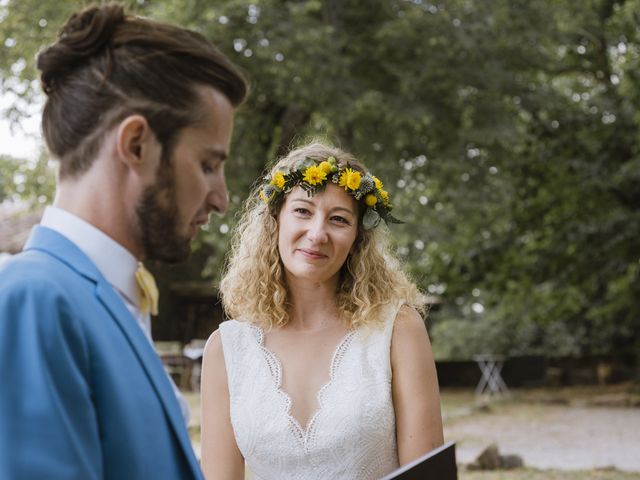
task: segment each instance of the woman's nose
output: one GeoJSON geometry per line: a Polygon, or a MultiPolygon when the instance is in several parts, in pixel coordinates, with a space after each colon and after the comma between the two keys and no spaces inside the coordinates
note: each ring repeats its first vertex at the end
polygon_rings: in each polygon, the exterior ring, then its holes
{"type": "Polygon", "coordinates": [[[324,221],[317,220],[319,221],[314,221],[310,227],[307,232],[307,238],[314,243],[325,243],[327,240],[327,233],[324,221]]]}

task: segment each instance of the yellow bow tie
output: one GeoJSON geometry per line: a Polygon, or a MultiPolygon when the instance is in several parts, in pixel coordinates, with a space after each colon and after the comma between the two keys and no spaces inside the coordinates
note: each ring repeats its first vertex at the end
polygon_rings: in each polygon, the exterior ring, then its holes
{"type": "Polygon", "coordinates": [[[153,276],[144,266],[142,262],[138,262],[138,268],[135,273],[136,280],[140,289],[141,295],[141,310],[145,313],[149,313],[154,316],[158,315],[158,302],[159,294],[156,283],[153,276]]]}

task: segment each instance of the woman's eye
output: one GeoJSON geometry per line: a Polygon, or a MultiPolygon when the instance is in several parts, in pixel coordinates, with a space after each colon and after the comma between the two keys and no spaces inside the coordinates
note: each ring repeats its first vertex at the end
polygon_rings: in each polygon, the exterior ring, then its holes
{"type": "Polygon", "coordinates": [[[202,169],[205,174],[213,173],[214,170],[211,165],[207,162],[202,162],[202,169]]]}
{"type": "Polygon", "coordinates": [[[310,213],[308,209],[300,207],[294,209],[294,212],[299,213],[305,215],[310,213]]]}
{"type": "Polygon", "coordinates": [[[346,218],[339,216],[333,216],[332,219],[333,220],[339,223],[350,225],[350,223],[346,218]]]}

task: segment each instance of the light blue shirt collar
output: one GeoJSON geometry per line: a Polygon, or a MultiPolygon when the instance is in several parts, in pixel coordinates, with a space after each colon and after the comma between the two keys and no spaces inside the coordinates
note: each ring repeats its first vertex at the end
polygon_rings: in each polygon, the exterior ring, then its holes
{"type": "Polygon", "coordinates": [[[68,211],[48,205],[45,210],[40,224],[65,236],[82,250],[97,267],[109,283],[135,307],[140,309],[140,294],[135,278],[135,273],[138,263],[135,257],[125,248],[102,231],[68,211]]]}

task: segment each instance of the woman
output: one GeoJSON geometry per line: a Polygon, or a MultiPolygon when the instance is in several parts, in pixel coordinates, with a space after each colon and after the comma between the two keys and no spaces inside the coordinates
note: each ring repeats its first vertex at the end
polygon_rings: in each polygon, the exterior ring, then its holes
{"type": "Polygon", "coordinates": [[[419,311],[424,311],[424,297],[400,270],[387,245],[386,232],[376,227],[381,221],[392,222],[391,203],[381,181],[366,171],[353,157],[342,151],[318,143],[295,150],[275,165],[263,186],[250,198],[234,235],[233,246],[221,287],[224,308],[234,320],[223,323],[210,339],[204,353],[202,385],[202,465],[207,479],[243,479],[245,460],[255,479],[376,479],[443,443],[443,437],[436,372],[426,328],[419,311]]]}

